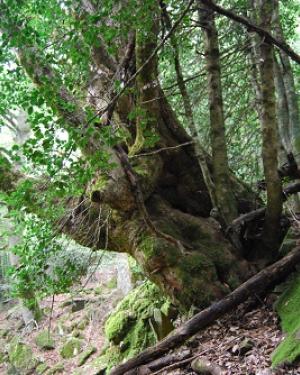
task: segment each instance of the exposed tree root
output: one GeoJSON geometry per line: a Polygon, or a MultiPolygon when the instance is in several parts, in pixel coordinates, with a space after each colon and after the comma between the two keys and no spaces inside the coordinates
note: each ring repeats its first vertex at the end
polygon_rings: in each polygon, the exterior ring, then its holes
{"type": "Polygon", "coordinates": [[[120,365],[111,371],[110,375],[123,375],[131,370],[135,370],[138,375],[138,368],[162,356],[170,350],[178,347],[188,339],[202,329],[213,323],[217,319],[237,306],[258,291],[265,290],[279,282],[291,272],[296,264],[300,262],[300,247],[296,247],[289,254],[272,265],[264,269],[244,283],[227,296],[199,313],[174,331],[172,335],[167,337],[155,346],[147,349],[134,358],[130,359],[126,362],[120,365]]]}

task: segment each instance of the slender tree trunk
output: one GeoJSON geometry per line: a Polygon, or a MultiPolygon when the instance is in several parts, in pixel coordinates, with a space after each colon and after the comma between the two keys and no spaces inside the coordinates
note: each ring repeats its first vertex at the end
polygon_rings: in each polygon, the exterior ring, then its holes
{"type": "MultiPolygon", "coordinates": [[[[298,101],[295,84],[293,70],[289,57],[281,49],[279,52],[279,62],[277,63],[276,74],[280,75],[280,84],[283,92],[284,89],[286,100],[285,106],[287,107],[288,117],[288,122],[285,117],[285,127],[284,136],[286,140],[288,131],[289,137],[288,141],[290,142],[289,152],[293,151],[298,164],[300,160],[300,117],[298,101]]],[[[284,42],[285,40],[280,20],[279,4],[279,0],[274,0],[274,12],[273,23],[275,35],[279,40],[284,42]]],[[[294,209],[298,212],[300,212],[300,196],[298,194],[294,196],[294,209]]]]}
{"type": "Polygon", "coordinates": [[[213,178],[215,186],[215,191],[218,208],[220,215],[224,221],[224,225],[229,225],[237,215],[237,210],[229,176],[230,174],[229,170],[225,130],[221,81],[220,55],[218,38],[218,34],[214,19],[214,13],[200,1],[199,16],[201,25],[203,29],[203,33],[205,48],[205,54],[208,78],[209,107],[210,113],[210,133],[212,153],[213,174],[213,178]]]}
{"type": "MultiPolygon", "coordinates": [[[[276,250],[279,244],[279,235],[280,219],[282,211],[282,187],[281,180],[278,173],[278,137],[276,111],[275,84],[274,79],[274,70],[273,47],[269,44],[262,41],[260,48],[260,59],[261,63],[259,67],[260,71],[262,103],[262,121],[261,125],[262,131],[262,154],[267,194],[267,204],[263,235],[263,242],[272,254],[276,250]]],[[[271,23],[274,5],[273,0],[260,0],[257,4],[260,10],[260,23],[263,28],[267,30],[271,30],[271,23]]]]}
{"type": "MultiPolygon", "coordinates": [[[[294,79],[293,70],[288,56],[284,52],[280,50],[279,52],[281,67],[282,65],[282,72],[286,95],[289,113],[289,123],[291,138],[292,138],[293,150],[295,154],[300,154],[300,117],[297,96],[294,79]]],[[[274,31],[277,38],[283,42],[285,41],[280,21],[279,10],[279,0],[274,0],[274,31]]]]}
{"type": "Polygon", "coordinates": [[[284,164],[287,160],[286,155],[292,151],[292,147],[290,135],[289,120],[289,110],[288,105],[285,88],[280,65],[275,56],[274,61],[274,69],[275,74],[274,76],[275,80],[276,94],[276,104],[278,124],[278,128],[280,139],[280,149],[279,153],[280,159],[280,164],[284,164]]]}

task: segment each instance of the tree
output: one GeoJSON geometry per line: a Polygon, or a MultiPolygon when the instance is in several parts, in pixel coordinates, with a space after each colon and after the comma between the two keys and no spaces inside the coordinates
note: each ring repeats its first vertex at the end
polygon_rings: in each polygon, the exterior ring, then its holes
{"type": "MultiPolygon", "coordinates": [[[[168,57],[169,40],[174,51],[181,42],[183,47],[187,39],[182,29],[193,30],[194,12],[191,2],[172,1],[168,4],[172,25],[164,32],[160,8],[155,0],[98,3],[93,1],[71,2],[52,1],[46,2],[26,0],[16,2],[6,0],[1,3],[1,22],[4,72],[9,72],[4,92],[12,92],[12,77],[17,77],[18,87],[13,96],[6,95],[1,107],[3,111],[11,106],[21,106],[28,112],[35,138],[24,146],[25,153],[35,165],[34,175],[27,176],[26,183],[7,161],[1,164],[0,188],[8,194],[9,205],[25,208],[51,222],[56,231],[67,234],[84,246],[130,253],[138,262],[147,276],[175,301],[186,307],[192,305],[203,306],[225,294],[252,273],[248,254],[243,255],[230,240],[231,236],[209,215],[213,206],[194,142],[180,122],[173,108],[162,87],[162,79],[159,73],[161,60],[168,57]]],[[[219,41],[215,26],[209,21],[209,26],[213,32],[213,40],[206,34],[208,73],[218,86],[210,85],[211,126],[222,130],[219,144],[216,136],[212,136],[212,158],[207,154],[207,168],[211,172],[218,204],[227,226],[238,215],[252,210],[261,203],[253,192],[232,173],[227,164],[222,106],[213,109],[213,104],[220,96],[220,74],[218,62],[214,65],[211,61],[219,41]]],[[[268,201],[268,219],[272,208],[280,204],[278,194],[268,201]]],[[[281,232],[277,212],[272,227],[281,232]]],[[[272,163],[270,173],[277,174],[277,164],[272,163]]],[[[270,44],[262,46],[269,51],[270,44]]]]}

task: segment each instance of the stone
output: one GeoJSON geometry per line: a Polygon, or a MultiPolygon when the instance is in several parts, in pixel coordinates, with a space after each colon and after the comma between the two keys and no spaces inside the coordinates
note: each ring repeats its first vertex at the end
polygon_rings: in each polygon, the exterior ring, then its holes
{"type": "Polygon", "coordinates": [[[84,299],[76,299],[74,300],[70,300],[64,301],[61,305],[61,307],[64,307],[71,306],[71,310],[73,313],[79,311],[83,310],[87,301],[84,299]]]}
{"type": "Polygon", "coordinates": [[[265,369],[260,370],[255,374],[258,375],[273,375],[274,373],[271,369],[267,368],[265,369]]]}
{"type": "Polygon", "coordinates": [[[48,370],[43,374],[46,375],[52,375],[60,373],[63,373],[64,369],[64,368],[63,364],[58,363],[58,364],[48,370]]]}
{"type": "Polygon", "coordinates": [[[197,357],[199,358],[194,359],[191,364],[191,368],[198,374],[203,375],[221,375],[222,373],[222,369],[217,365],[213,364],[209,361],[203,358],[197,357]]]}
{"type": "Polygon", "coordinates": [[[84,299],[80,300],[75,300],[73,301],[71,310],[73,313],[76,312],[83,310],[85,306],[86,302],[86,300],[82,300],[84,299]]]}
{"type": "Polygon", "coordinates": [[[46,350],[51,350],[55,348],[55,343],[48,330],[47,330],[40,332],[35,338],[36,345],[41,349],[46,350]]]}
{"type": "Polygon", "coordinates": [[[78,323],[77,326],[78,329],[83,330],[86,328],[89,323],[89,320],[88,319],[84,319],[78,323]]]}
{"type": "Polygon", "coordinates": [[[47,364],[43,363],[39,364],[36,368],[36,370],[35,370],[37,375],[41,375],[45,373],[49,368],[49,366],[47,364]]]}
{"type": "Polygon", "coordinates": [[[232,353],[235,355],[239,355],[243,356],[244,355],[254,347],[254,342],[248,338],[246,338],[232,348],[232,353]]]}
{"type": "Polygon", "coordinates": [[[1,329],[0,332],[0,337],[3,338],[7,337],[8,333],[9,333],[9,329],[1,329]]]}
{"type": "Polygon", "coordinates": [[[20,375],[26,375],[32,373],[36,367],[38,363],[37,359],[33,355],[31,348],[27,345],[19,340],[20,339],[15,339],[10,343],[8,352],[10,364],[15,368],[20,375]]]}
{"type": "Polygon", "coordinates": [[[83,335],[82,335],[81,331],[75,328],[72,332],[72,337],[80,338],[83,339],[83,335]]]}
{"type": "Polygon", "coordinates": [[[96,348],[92,346],[89,346],[85,351],[81,353],[78,359],[78,361],[77,363],[79,367],[85,364],[87,360],[88,360],[90,356],[96,352],[96,348]]]}
{"type": "Polygon", "coordinates": [[[82,340],[81,340],[77,338],[73,337],[69,339],[68,339],[66,343],[63,346],[60,351],[60,355],[65,359],[73,358],[74,357],[78,355],[82,350],[82,340]]]}

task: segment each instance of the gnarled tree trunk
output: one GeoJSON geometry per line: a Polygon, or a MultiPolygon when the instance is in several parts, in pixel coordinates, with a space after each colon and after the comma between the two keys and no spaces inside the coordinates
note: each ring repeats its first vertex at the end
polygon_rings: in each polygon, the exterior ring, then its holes
{"type": "MultiPolygon", "coordinates": [[[[152,4],[148,10],[152,15],[153,23],[150,30],[135,30],[136,36],[131,35],[119,41],[119,55],[117,59],[110,58],[105,46],[101,39],[91,55],[91,66],[98,72],[98,76],[90,82],[89,92],[98,94],[90,98],[90,105],[102,119],[95,125],[93,137],[88,136],[88,120],[81,104],[71,94],[51,66],[46,65],[39,49],[31,45],[17,45],[16,49],[20,63],[43,93],[51,87],[51,103],[65,120],[64,125],[67,130],[79,132],[89,140],[82,149],[83,155],[89,155],[100,149],[105,149],[117,166],[109,173],[99,170],[87,186],[83,187],[85,193],[79,198],[71,197],[61,204],[65,204],[65,213],[55,224],[58,230],[70,236],[82,245],[97,249],[104,249],[129,253],[138,261],[147,276],[175,301],[187,307],[193,304],[202,307],[225,294],[250,276],[250,268],[247,262],[227,239],[218,222],[209,217],[212,206],[192,140],[181,126],[167,100],[159,83],[157,61],[157,11],[152,4]],[[101,126],[123,126],[129,134],[129,143],[112,146],[104,143],[96,136],[101,126]],[[125,91],[119,96],[110,88],[110,78],[126,76],[127,86],[136,85],[137,95],[125,91]],[[151,132],[159,139],[151,148],[145,134],[151,132]],[[133,110],[139,113],[134,121],[128,116],[133,110]],[[61,83],[54,86],[52,82],[61,83]]],[[[255,196],[228,171],[232,188],[230,205],[237,208],[237,214],[254,209],[255,196]]],[[[0,187],[7,190],[14,189],[15,177],[7,184],[10,175],[6,170],[4,179],[0,176],[0,187]]],[[[84,12],[98,11],[87,1],[83,1],[84,12]]],[[[10,34],[22,33],[22,26],[11,25],[10,34]]],[[[43,188],[36,184],[37,195],[42,194],[43,188]]],[[[32,209],[36,195],[30,196],[30,205],[32,209]]],[[[232,209],[226,218],[232,219],[232,209]]],[[[209,168],[213,168],[208,157],[209,168]]],[[[41,207],[39,202],[38,209],[41,214],[41,207]]]]}

